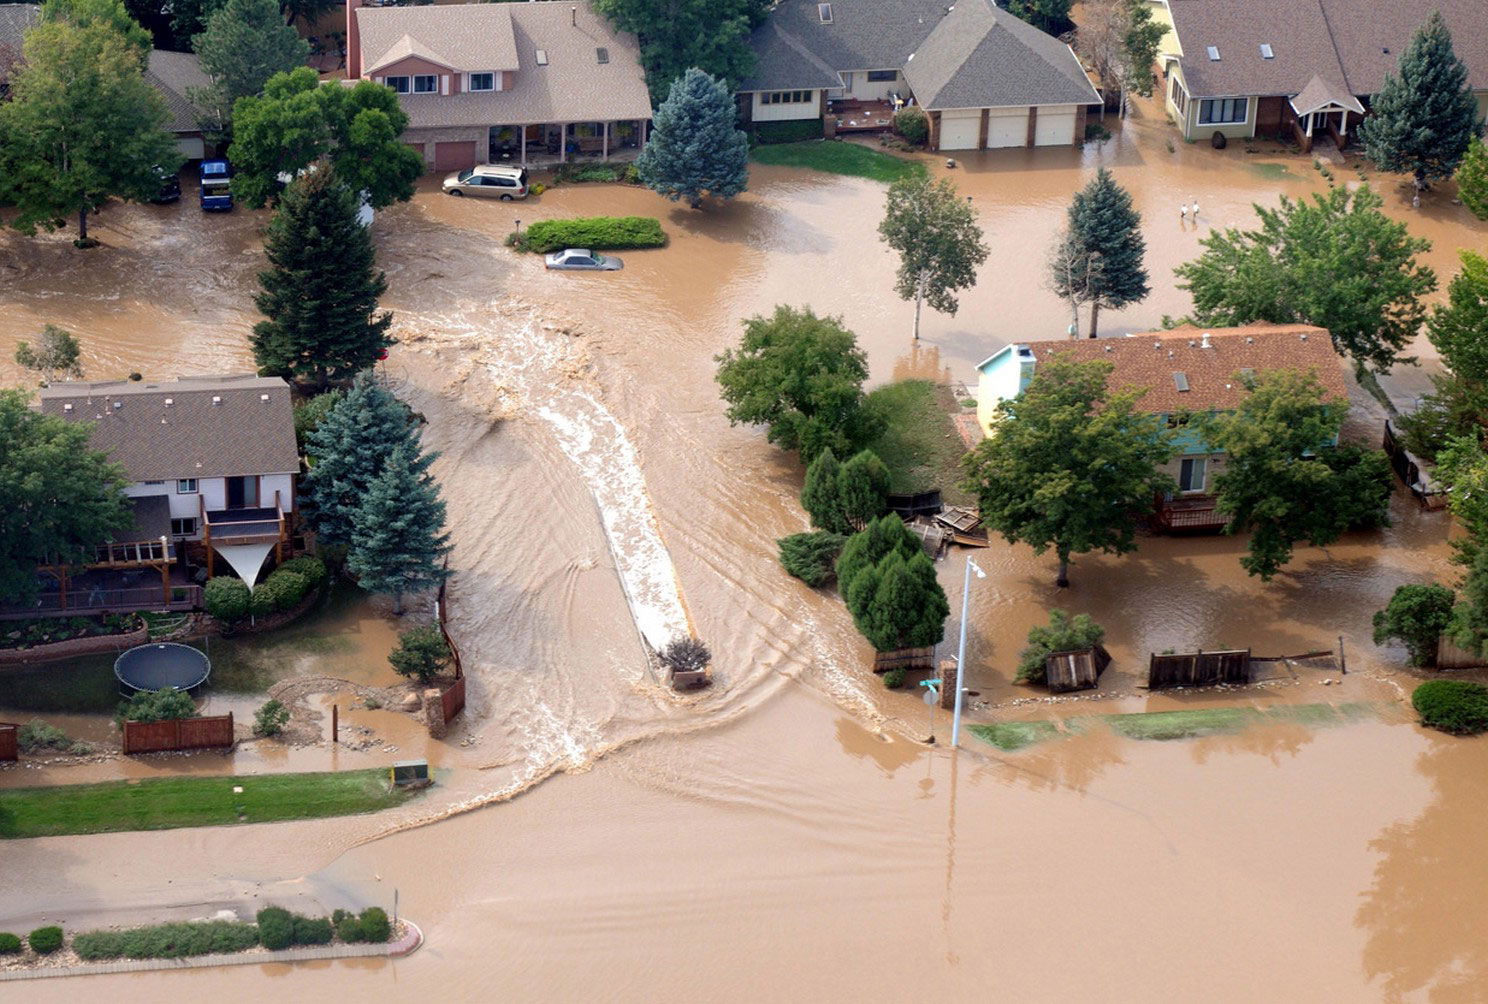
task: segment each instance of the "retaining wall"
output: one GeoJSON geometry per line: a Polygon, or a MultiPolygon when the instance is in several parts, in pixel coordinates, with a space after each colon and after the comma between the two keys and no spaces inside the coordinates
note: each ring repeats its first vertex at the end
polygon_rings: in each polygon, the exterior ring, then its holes
{"type": "Polygon", "coordinates": [[[103,652],[119,651],[145,643],[148,639],[148,625],[135,631],[123,634],[103,635],[72,639],[36,646],[26,649],[0,649],[0,665],[16,665],[53,660],[103,652]]]}

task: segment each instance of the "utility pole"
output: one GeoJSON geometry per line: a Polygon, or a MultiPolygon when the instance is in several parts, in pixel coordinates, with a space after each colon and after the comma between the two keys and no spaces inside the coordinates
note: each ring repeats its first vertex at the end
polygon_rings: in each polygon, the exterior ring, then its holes
{"type": "Polygon", "coordinates": [[[963,590],[963,605],[961,618],[959,648],[957,657],[952,736],[952,748],[958,747],[960,723],[962,714],[964,690],[964,664],[965,660],[971,576],[974,570],[978,579],[985,578],[985,574],[968,554],[966,561],[966,569],[963,590]]]}

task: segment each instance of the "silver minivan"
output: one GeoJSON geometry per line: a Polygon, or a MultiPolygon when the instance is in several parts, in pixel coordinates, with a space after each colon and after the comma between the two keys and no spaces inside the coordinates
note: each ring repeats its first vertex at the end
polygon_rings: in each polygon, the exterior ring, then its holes
{"type": "Polygon", "coordinates": [[[478,165],[468,170],[449,175],[444,181],[442,187],[446,193],[456,196],[466,195],[499,198],[504,201],[526,198],[528,191],[528,171],[524,168],[501,165],[478,165]]]}

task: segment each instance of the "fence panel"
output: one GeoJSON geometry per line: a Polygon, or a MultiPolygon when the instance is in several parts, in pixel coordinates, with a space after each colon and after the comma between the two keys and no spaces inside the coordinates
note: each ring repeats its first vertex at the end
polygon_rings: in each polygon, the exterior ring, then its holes
{"type": "Polygon", "coordinates": [[[456,680],[454,684],[442,694],[443,711],[445,720],[449,721],[464,708],[466,696],[466,679],[462,676],[456,680]]]}
{"type": "Polygon", "coordinates": [[[1482,668],[1488,663],[1482,656],[1454,644],[1445,634],[1439,637],[1437,648],[1437,669],[1448,669],[1482,668]]]}
{"type": "Polygon", "coordinates": [[[127,754],[174,750],[231,746],[233,742],[233,715],[229,715],[145,723],[125,721],[123,728],[123,751],[127,754]]]}
{"type": "Polygon", "coordinates": [[[1151,654],[1149,668],[1149,689],[1188,686],[1209,686],[1222,683],[1231,684],[1248,684],[1250,680],[1250,650],[1239,650],[1177,654],[1151,654]]]}
{"type": "Polygon", "coordinates": [[[11,723],[0,723],[0,761],[14,761],[18,759],[18,725],[11,723]]]}

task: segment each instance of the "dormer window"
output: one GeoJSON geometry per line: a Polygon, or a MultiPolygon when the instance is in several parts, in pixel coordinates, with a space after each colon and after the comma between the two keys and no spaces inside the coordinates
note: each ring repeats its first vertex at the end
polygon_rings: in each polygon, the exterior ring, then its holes
{"type": "Polygon", "coordinates": [[[485,73],[471,73],[469,77],[469,85],[468,89],[473,92],[478,91],[491,91],[495,90],[495,73],[487,72],[485,73]]]}
{"type": "Polygon", "coordinates": [[[396,93],[401,94],[407,94],[410,90],[410,77],[406,76],[390,76],[384,78],[384,83],[396,93]]]}
{"type": "Polygon", "coordinates": [[[413,92],[417,94],[430,94],[437,93],[438,89],[438,75],[428,74],[426,75],[416,75],[412,77],[413,88],[413,92]]]}

